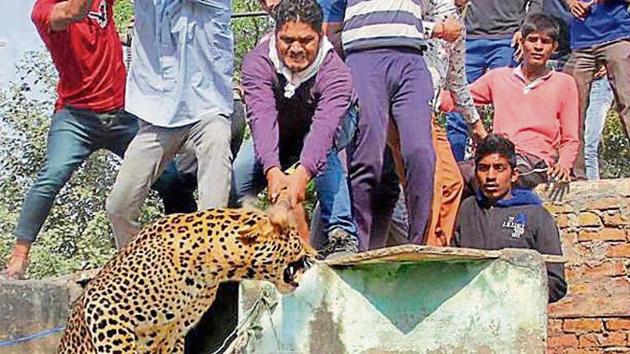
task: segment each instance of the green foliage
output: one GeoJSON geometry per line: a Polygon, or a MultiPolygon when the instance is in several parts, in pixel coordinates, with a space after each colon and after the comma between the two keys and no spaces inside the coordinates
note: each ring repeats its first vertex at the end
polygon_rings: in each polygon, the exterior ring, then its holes
{"type": "MultiPolygon", "coordinates": [[[[255,46],[265,34],[271,30],[271,19],[267,16],[256,17],[236,18],[232,20],[232,28],[234,33],[235,47],[235,75],[237,79],[240,78],[240,74],[241,64],[245,54],[255,46]]],[[[246,0],[235,0],[233,3],[233,12],[237,13],[261,11],[258,1],[246,0]]]]}
{"type": "Polygon", "coordinates": [[[601,142],[599,151],[600,171],[601,178],[617,178],[630,177],[630,146],[630,142],[625,135],[624,129],[619,115],[616,111],[611,110],[608,115],[601,142]]]}
{"type": "Polygon", "coordinates": [[[114,21],[119,32],[124,30],[132,19],[134,11],[133,8],[133,4],[131,0],[119,0],[115,2],[114,9],[114,21]]]}
{"type": "MultiPolygon", "coordinates": [[[[45,159],[46,139],[52,113],[54,85],[57,79],[47,52],[28,52],[16,68],[19,74],[17,82],[11,83],[8,89],[0,93],[0,129],[3,139],[0,149],[0,252],[0,267],[4,267],[7,256],[15,241],[13,233],[24,197],[32,184],[45,159]]],[[[59,194],[36,244],[33,248],[29,276],[38,277],[68,273],[85,267],[101,265],[114,254],[113,239],[104,209],[105,200],[113,183],[119,159],[106,151],[97,151],[76,172],[59,194]]],[[[153,219],[160,212],[157,200],[153,195],[143,211],[143,220],[153,219]]]]}

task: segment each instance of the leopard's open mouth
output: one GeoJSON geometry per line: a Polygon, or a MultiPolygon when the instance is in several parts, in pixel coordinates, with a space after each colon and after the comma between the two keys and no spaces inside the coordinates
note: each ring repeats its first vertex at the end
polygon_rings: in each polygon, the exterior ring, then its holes
{"type": "Polygon", "coordinates": [[[299,279],[304,272],[309,269],[312,265],[312,261],[309,256],[304,256],[296,261],[289,264],[285,269],[283,273],[283,280],[285,283],[295,287],[299,286],[299,279]]]}

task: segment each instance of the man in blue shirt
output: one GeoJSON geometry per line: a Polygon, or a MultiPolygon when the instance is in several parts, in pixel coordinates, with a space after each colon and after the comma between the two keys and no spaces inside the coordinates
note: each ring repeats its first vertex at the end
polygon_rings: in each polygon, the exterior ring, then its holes
{"type": "MultiPolygon", "coordinates": [[[[589,94],[594,77],[602,64],[606,67],[608,76],[617,104],[617,108],[625,128],[626,136],[630,138],[630,16],[628,0],[602,0],[585,2],[578,0],[566,0],[573,16],[570,29],[571,35],[570,41],[573,52],[565,67],[565,71],[574,77],[578,85],[580,114],[582,121],[580,132],[581,145],[584,146],[584,116],[589,103],[589,94]]],[[[585,179],[585,169],[583,149],[581,149],[574,170],[576,177],[585,179]]]]}
{"type": "Polygon", "coordinates": [[[127,79],[125,109],[140,118],[140,129],[127,150],[118,176],[107,202],[106,208],[119,249],[138,232],[141,207],[149,192],[148,188],[165,168],[167,162],[180,153],[189,153],[197,159],[197,177],[200,209],[227,206],[231,180],[230,123],[229,117],[233,109],[232,75],[233,71],[233,36],[230,28],[231,4],[226,0],[208,2],[204,0],[172,1],[144,0],[135,2],[134,40],[132,44],[133,59],[127,79]]]}

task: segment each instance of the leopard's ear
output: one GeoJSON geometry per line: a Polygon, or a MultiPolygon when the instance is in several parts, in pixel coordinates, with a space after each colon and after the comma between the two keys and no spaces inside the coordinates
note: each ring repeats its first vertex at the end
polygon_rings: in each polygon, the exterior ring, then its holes
{"type": "Polygon", "coordinates": [[[241,242],[246,245],[250,245],[254,243],[261,242],[275,237],[276,233],[275,228],[268,218],[263,218],[253,225],[247,228],[239,230],[237,238],[241,242]]]}
{"type": "Polygon", "coordinates": [[[292,214],[288,200],[279,200],[278,202],[270,206],[268,210],[268,218],[270,223],[275,227],[277,231],[281,231],[289,226],[292,220],[291,219],[292,214]]]}

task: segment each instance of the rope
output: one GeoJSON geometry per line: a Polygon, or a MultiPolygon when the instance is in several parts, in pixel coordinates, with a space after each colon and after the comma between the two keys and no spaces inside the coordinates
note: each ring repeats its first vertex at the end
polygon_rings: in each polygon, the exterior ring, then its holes
{"type": "Polygon", "coordinates": [[[0,347],[5,347],[17,345],[25,342],[45,337],[61,332],[65,329],[65,325],[60,327],[58,327],[38,332],[12,340],[2,341],[0,343],[0,347]]]}
{"type": "Polygon", "coordinates": [[[270,315],[278,302],[272,299],[272,295],[269,289],[263,289],[258,296],[254,304],[245,316],[244,320],[236,326],[236,327],[226,338],[223,342],[220,348],[210,353],[211,354],[217,354],[221,353],[228,354],[236,354],[243,353],[248,343],[251,336],[254,336],[263,328],[256,323],[260,316],[262,308],[264,307],[270,315]],[[227,346],[231,338],[235,339],[227,346]]]}

